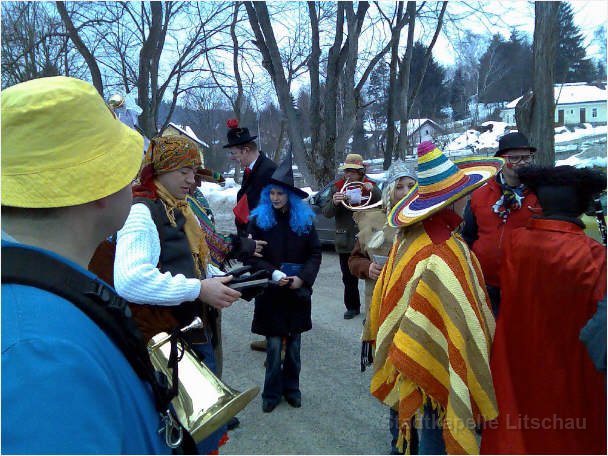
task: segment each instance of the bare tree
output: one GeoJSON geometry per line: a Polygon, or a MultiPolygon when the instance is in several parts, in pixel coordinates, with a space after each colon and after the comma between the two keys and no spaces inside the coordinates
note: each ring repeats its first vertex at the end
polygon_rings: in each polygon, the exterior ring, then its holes
{"type": "Polygon", "coordinates": [[[78,54],[74,52],[62,22],[60,18],[53,15],[54,9],[41,2],[2,2],[2,25],[1,32],[2,54],[2,88],[33,79],[43,77],[61,75],[68,75],[81,76],[83,69],[83,65],[81,60],[75,58],[78,54]]]}
{"type": "Polygon", "coordinates": [[[65,6],[65,2],[57,1],[56,6],[66,28],[67,32],[75,46],[86,62],[90,72],[93,84],[102,97],[104,96],[103,84],[100,71],[94,56],[79,36],[78,32],[71,19],[65,6]]]}
{"type": "Polygon", "coordinates": [[[554,97],[554,63],[556,55],[558,36],[558,20],[559,2],[535,2],[535,26],[533,44],[533,91],[518,102],[515,113],[518,130],[527,135],[532,143],[538,150],[535,161],[539,164],[547,166],[553,166],[555,162],[554,131],[555,104],[554,97]]]}
{"type": "MultiPolygon", "coordinates": [[[[200,82],[197,77],[204,69],[202,55],[218,46],[213,41],[217,34],[229,27],[231,3],[151,2],[133,2],[75,3],[72,11],[66,11],[61,1],[56,3],[70,33],[70,37],[86,60],[93,55],[96,64],[105,69],[107,83],[115,85],[117,80],[127,93],[136,87],[138,104],[143,111],[138,120],[138,126],[146,136],[151,137],[164,129],[170,120],[180,95],[194,87],[208,86],[208,82],[200,82]],[[169,114],[163,119],[159,119],[159,109],[162,102],[169,99],[169,114]]],[[[91,70],[96,87],[97,78],[91,70]]]]}

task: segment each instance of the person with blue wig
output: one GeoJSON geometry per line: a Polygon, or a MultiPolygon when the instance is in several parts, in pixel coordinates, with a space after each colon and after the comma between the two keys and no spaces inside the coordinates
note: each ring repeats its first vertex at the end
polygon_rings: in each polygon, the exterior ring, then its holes
{"type": "Polygon", "coordinates": [[[253,238],[267,242],[261,257],[251,256],[245,261],[256,271],[265,270],[272,274],[272,279],[276,284],[265,289],[263,293],[256,297],[252,332],[266,337],[267,345],[266,371],[262,397],[263,401],[262,408],[265,413],[271,413],[284,397],[293,408],[301,408],[301,393],[299,384],[301,333],[312,329],[311,312],[311,302],[312,288],[320,267],[322,255],[320,242],[314,224],[314,211],[302,200],[308,196],[306,192],[294,186],[291,155],[274,172],[268,185],[262,190],[259,204],[251,213],[251,222],[248,229],[253,238]],[[281,350],[284,340],[285,346],[285,359],[281,361],[281,350]]]}

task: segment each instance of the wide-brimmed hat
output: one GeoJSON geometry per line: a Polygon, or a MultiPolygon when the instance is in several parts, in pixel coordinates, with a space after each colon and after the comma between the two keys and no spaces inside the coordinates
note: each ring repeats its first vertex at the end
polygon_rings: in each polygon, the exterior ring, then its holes
{"type": "Polygon", "coordinates": [[[345,160],[344,164],[339,167],[339,170],[352,169],[365,170],[365,166],[364,164],[363,157],[359,154],[351,153],[353,154],[348,154],[345,160]]]}
{"type": "Polygon", "coordinates": [[[227,135],[228,144],[224,145],[223,148],[229,148],[235,146],[242,145],[250,142],[256,139],[258,135],[251,136],[249,132],[248,128],[239,128],[239,123],[238,119],[232,118],[227,121],[227,126],[229,129],[227,135]]]}
{"type": "Polygon", "coordinates": [[[273,173],[269,181],[269,184],[278,184],[295,193],[299,198],[303,199],[309,197],[308,193],[295,186],[292,165],[292,158],[290,153],[287,157],[283,162],[282,161],[273,173]]]}
{"type": "Polygon", "coordinates": [[[504,160],[498,157],[484,158],[468,158],[453,162],[448,158],[431,141],[425,141],[418,146],[418,182],[403,199],[398,202],[390,212],[388,218],[389,225],[395,227],[408,226],[425,219],[480,186],[498,172],[504,164],[504,160]]]}
{"type": "Polygon", "coordinates": [[[1,92],[2,205],[26,208],[51,208],[73,206],[91,202],[115,193],[131,183],[140,168],[143,145],[143,137],[118,120],[92,85],[79,79],[60,76],[30,80],[5,89],[1,92]]]}
{"type": "Polygon", "coordinates": [[[532,152],[537,151],[535,147],[530,146],[528,139],[525,135],[519,132],[513,132],[502,136],[499,140],[499,144],[497,152],[495,154],[496,157],[500,156],[511,150],[520,149],[526,149],[532,152]]]}

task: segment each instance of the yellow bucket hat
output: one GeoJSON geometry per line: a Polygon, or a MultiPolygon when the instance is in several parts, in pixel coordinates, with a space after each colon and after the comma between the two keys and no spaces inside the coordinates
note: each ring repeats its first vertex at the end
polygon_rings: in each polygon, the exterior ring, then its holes
{"type": "Polygon", "coordinates": [[[3,90],[1,94],[1,145],[2,205],[27,208],[50,208],[72,206],[94,201],[117,192],[129,184],[137,174],[142,161],[143,141],[142,136],[119,121],[112,113],[96,90],[91,84],[78,79],[60,76],[31,80],[3,90]]]}

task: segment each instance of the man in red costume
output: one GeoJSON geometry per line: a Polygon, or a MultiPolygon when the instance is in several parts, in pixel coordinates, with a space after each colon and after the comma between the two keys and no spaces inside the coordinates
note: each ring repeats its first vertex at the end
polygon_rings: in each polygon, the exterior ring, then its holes
{"type": "Polygon", "coordinates": [[[500,302],[500,266],[504,248],[504,243],[512,230],[525,226],[532,215],[541,213],[536,196],[519,181],[517,170],[530,164],[537,149],[529,145],[527,137],[517,131],[502,136],[499,140],[499,147],[494,156],[505,158],[505,165],[495,178],[472,193],[470,202],[465,211],[462,236],[480,262],[495,318],[497,316],[500,302]]]}
{"type": "Polygon", "coordinates": [[[498,419],[488,424],[482,435],[482,453],[489,454],[593,454],[606,454],[606,390],[605,375],[596,370],[586,348],[579,338],[581,330],[596,311],[599,301],[606,298],[606,248],[584,234],[584,226],[579,218],[591,201],[592,195],[606,188],[606,177],[604,172],[562,166],[554,168],[527,168],[519,171],[520,180],[535,192],[543,209],[542,216],[532,218],[526,227],[514,230],[507,242],[502,263],[501,280],[502,303],[491,358],[491,367],[499,409],[498,419]]]}

